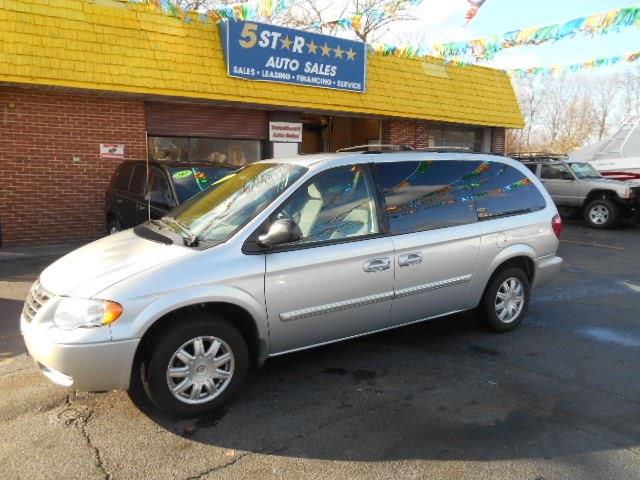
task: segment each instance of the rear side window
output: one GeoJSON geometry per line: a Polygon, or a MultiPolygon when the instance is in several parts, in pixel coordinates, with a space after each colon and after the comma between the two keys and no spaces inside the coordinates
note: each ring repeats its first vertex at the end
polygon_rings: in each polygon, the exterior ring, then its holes
{"type": "Polygon", "coordinates": [[[414,162],[380,163],[377,167],[385,199],[391,234],[395,235],[436,229],[477,222],[476,206],[469,180],[474,177],[479,162],[463,161],[416,161],[414,162]]]}
{"type": "Polygon", "coordinates": [[[146,166],[142,165],[136,165],[129,185],[129,192],[136,194],[142,194],[144,187],[145,180],[146,176],[146,166]]]}
{"type": "Polygon", "coordinates": [[[471,181],[475,194],[478,211],[478,216],[480,220],[536,211],[544,209],[546,205],[545,200],[537,188],[527,176],[517,169],[505,164],[494,162],[482,162],[477,170],[478,173],[471,181]]]}
{"type": "Polygon", "coordinates": [[[542,165],[541,170],[541,178],[546,179],[561,180],[565,180],[572,177],[565,164],[559,165],[542,165]]]}

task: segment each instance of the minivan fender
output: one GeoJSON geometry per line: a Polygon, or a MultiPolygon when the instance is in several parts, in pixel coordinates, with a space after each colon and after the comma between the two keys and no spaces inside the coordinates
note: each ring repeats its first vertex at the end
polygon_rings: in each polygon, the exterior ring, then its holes
{"type": "Polygon", "coordinates": [[[269,343],[268,325],[266,315],[265,305],[246,292],[238,288],[221,285],[210,285],[208,286],[190,287],[162,294],[157,299],[146,306],[136,317],[131,327],[135,337],[142,338],[152,325],[157,321],[172,312],[185,307],[206,303],[212,303],[216,302],[230,304],[243,309],[249,313],[254,322],[261,351],[268,351],[269,343]]]}
{"type": "MultiPolygon", "coordinates": [[[[506,262],[514,258],[521,257],[529,258],[535,266],[534,261],[538,256],[535,250],[528,244],[519,243],[517,244],[513,244],[503,249],[494,257],[487,270],[490,273],[487,277],[487,282],[499,267],[506,262]]],[[[535,274],[534,270],[532,269],[531,273],[533,277],[535,274]]],[[[531,280],[533,284],[533,278],[532,277],[531,280]]]]}
{"type": "Polygon", "coordinates": [[[530,259],[532,263],[537,256],[536,252],[530,245],[519,243],[508,246],[498,252],[491,260],[488,264],[479,263],[477,267],[477,271],[469,287],[468,300],[468,308],[475,308],[480,302],[487,286],[491,278],[501,265],[514,258],[523,257],[530,259]]]}

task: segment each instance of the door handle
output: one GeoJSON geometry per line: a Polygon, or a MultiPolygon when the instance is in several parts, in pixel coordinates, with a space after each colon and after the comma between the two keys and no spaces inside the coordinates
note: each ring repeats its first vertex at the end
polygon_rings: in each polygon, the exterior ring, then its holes
{"type": "Polygon", "coordinates": [[[418,253],[408,253],[410,254],[405,254],[398,257],[398,262],[399,266],[404,267],[413,265],[421,263],[423,259],[422,254],[418,253]]]}
{"type": "Polygon", "coordinates": [[[121,198],[117,198],[116,201],[117,204],[121,204],[125,201],[121,198]]]}
{"type": "Polygon", "coordinates": [[[147,205],[138,204],[138,211],[145,211],[147,209],[147,205]]]}
{"type": "Polygon", "coordinates": [[[376,272],[390,269],[391,265],[391,261],[387,256],[382,258],[378,258],[366,261],[363,265],[363,270],[366,272],[376,272]]]}

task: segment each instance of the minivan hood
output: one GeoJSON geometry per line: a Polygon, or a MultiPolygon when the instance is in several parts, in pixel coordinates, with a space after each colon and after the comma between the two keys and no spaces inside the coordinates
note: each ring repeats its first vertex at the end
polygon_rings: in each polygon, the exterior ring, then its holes
{"type": "Polygon", "coordinates": [[[131,229],[100,239],[73,251],[52,264],[43,271],[40,277],[41,286],[55,295],[91,298],[103,290],[133,275],[186,255],[197,254],[194,250],[178,245],[167,245],[138,237],[131,229]]]}

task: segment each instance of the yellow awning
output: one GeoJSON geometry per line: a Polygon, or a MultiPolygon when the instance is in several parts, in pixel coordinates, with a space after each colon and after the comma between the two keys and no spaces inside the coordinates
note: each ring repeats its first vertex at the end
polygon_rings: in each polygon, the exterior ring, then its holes
{"type": "Polygon", "coordinates": [[[363,94],[318,88],[242,80],[227,76],[217,25],[197,21],[188,22],[162,14],[144,5],[115,0],[0,0],[0,83],[41,85],[231,102],[333,112],[347,112],[388,117],[396,117],[515,128],[523,128],[523,121],[509,77],[505,72],[482,67],[445,65],[438,59],[412,59],[369,54],[367,72],[367,92],[363,94]]]}

